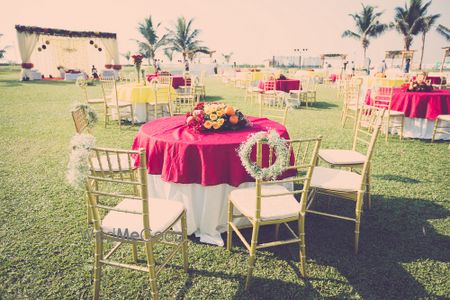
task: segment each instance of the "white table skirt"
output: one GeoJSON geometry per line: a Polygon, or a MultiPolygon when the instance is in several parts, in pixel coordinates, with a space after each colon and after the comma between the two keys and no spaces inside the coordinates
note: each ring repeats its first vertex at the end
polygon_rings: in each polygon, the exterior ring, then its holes
{"type": "Polygon", "coordinates": [[[84,78],[84,74],[82,73],[65,73],[65,76],[64,80],[77,80],[78,77],[83,76],[84,78]]]}
{"type": "MultiPolygon", "coordinates": [[[[144,123],[153,120],[154,118],[153,114],[149,110],[149,117],[147,121],[146,116],[146,103],[137,103],[133,104],[133,110],[135,122],[140,123],[144,123]]],[[[117,113],[115,109],[113,109],[112,112],[112,120],[117,120],[117,113]]],[[[169,113],[167,108],[164,108],[164,116],[170,116],[170,113],[169,113]]],[[[128,118],[129,122],[130,121],[132,119],[128,118]]],[[[157,116],[160,117],[160,116],[161,115],[157,116]]]]}
{"type": "MultiPolygon", "coordinates": [[[[434,127],[435,121],[422,118],[409,118],[405,117],[404,124],[403,132],[403,136],[407,138],[427,139],[431,139],[434,127]]],[[[441,134],[437,133],[435,139],[436,140],[450,140],[450,135],[446,134],[441,134]]],[[[394,130],[390,130],[394,133],[394,130]]]]}
{"type": "MultiPolygon", "coordinates": [[[[199,237],[201,242],[221,246],[225,245],[220,234],[226,231],[227,217],[228,195],[235,187],[226,184],[222,184],[211,186],[203,186],[199,184],[183,184],[167,182],[162,181],[160,175],[154,175],[148,174],[148,192],[150,197],[182,202],[186,208],[188,233],[189,235],[194,234],[199,237]]],[[[243,183],[238,187],[247,187],[254,186],[256,183],[243,183]]],[[[291,183],[285,186],[290,190],[292,190],[293,185],[291,183]]],[[[176,225],[175,229],[179,231],[179,225],[176,225]]]]}

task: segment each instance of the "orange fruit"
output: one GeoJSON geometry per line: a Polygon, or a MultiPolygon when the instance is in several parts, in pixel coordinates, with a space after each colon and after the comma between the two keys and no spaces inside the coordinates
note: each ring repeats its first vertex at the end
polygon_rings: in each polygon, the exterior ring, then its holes
{"type": "Polygon", "coordinates": [[[236,115],[232,115],[231,117],[230,115],[229,122],[234,125],[238,123],[239,120],[237,116],[236,115]]]}
{"type": "Polygon", "coordinates": [[[226,110],[224,111],[226,115],[231,116],[233,116],[235,113],[235,111],[233,107],[232,106],[228,106],[224,109],[226,110]]]}

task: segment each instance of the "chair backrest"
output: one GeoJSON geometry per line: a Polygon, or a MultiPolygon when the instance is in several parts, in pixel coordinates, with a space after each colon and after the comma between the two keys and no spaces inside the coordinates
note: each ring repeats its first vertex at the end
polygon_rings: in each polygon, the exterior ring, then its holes
{"type": "MultiPolygon", "coordinates": [[[[151,237],[149,211],[149,206],[147,186],[146,158],[144,148],[137,151],[106,149],[94,148],[92,152],[105,152],[110,157],[126,156],[128,161],[133,161],[138,158],[140,162],[137,172],[137,176],[128,176],[131,171],[118,171],[119,176],[112,178],[108,176],[101,176],[96,172],[91,172],[86,181],[86,187],[90,208],[92,212],[94,225],[94,229],[98,231],[102,230],[102,219],[105,214],[101,214],[100,210],[117,213],[119,217],[125,218],[130,215],[139,215],[142,217],[143,231],[138,233],[130,233],[132,238],[139,238],[148,239],[151,237]],[[136,201],[136,205],[132,205],[132,209],[125,207],[122,208],[116,207],[116,204],[125,199],[129,199],[129,201],[136,201]]],[[[124,239],[130,239],[130,236],[125,236],[124,239]]],[[[111,165],[109,171],[113,171],[111,165]]]]}
{"type": "Polygon", "coordinates": [[[345,88],[344,93],[344,103],[347,105],[353,104],[355,105],[359,105],[361,92],[362,81],[363,80],[359,78],[357,79],[353,79],[348,82],[345,88]]]}
{"type": "Polygon", "coordinates": [[[189,72],[185,72],[183,75],[184,82],[184,86],[191,86],[192,80],[192,78],[189,72]]]}
{"type": "Polygon", "coordinates": [[[261,96],[260,109],[259,113],[259,117],[265,117],[279,122],[285,126],[287,115],[288,107],[287,103],[287,99],[288,93],[262,93],[261,96]]]}
{"type": "Polygon", "coordinates": [[[166,71],[161,71],[158,73],[158,77],[161,76],[171,76],[170,72],[166,71]]]}
{"type": "Polygon", "coordinates": [[[85,130],[89,132],[90,132],[89,126],[88,125],[88,121],[86,113],[86,112],[81,106],[71,111],[72,116],[74,123],[76,132],[79,134],[83,134],[85,130]]]}
{"type": "Polygon", "coordinates": [[[361,152],[362,153],[367,153],[367,150],[372,146],[370,142],[376,142],[371,140],[374,133],[376,127],[378,123],[382,121],[383,117],[384,117],[385,109],[376,107],[374,106],[364,105],[360,110],[358,115],[357,124],[354,135],[352,150],[361,152]]]}
{"type": "Polygon", "coordinates": [[[169,84],[161,82],[159,77],[157,78],[153,78],[150,84],[151,87],[154,94],[155,103],[166,103],[170,101],[171,99],[171,78],[170,76],[169,84]]]}
{"type": "MultiPolygon", "coordinates": [[[[256,179],[256,202],[255,219],[260,219],[261,202],[261,198],[270,197],[274,197],[286,195],[286,192],[280,193],[271,192],[267,194],[262,194],[262,187],[277,184],[293,183],[294,187],[293,191],[287,194],[299,195],[300,199],[300,214],[304,214],[306,209],[311,179],[314,167],[316,164],[321,141],[321,135],[317,138],[313,139],[296,139],[288,140],[290,159],[290,164],[283,169],[283,172],[295,170],[297,172],[296,176],[283,179],[268,180],[256,179]]],[[[268,165],[272,165],[277,154],[274,149],[270,147],[264,142],[258,142],[256,146],[256,161],[259,166],[268,165]],[[266,147],[266,151],[262,150],[266,147]]],[[[283,203],[278,204],[283,206],[283,203]]]]}
{"type": "Polygon", "coordinates": [[[138,156],[135,151],[105,148],[96,147],[96,148],[91,149],[89,160],[91,170],[91,174],[97,176],[114,178],[118,177],[122,179],[122,178],[127,177],[131,177],[135,176],[135,168],[134,163],[138,156]]]}
{"type": "Polygon", "coordinates": [[[159,84],[165,85],[172,86],[172,77],[169,75],[158,75],[157,80],[158,78],[159,84]]]}
{"type": "Polygon", "coordinates": [[[266,80],[268,81],[263,81],[263,90],[266,91],[270,91],[275,90],[276,86],[276,81],[274,80],[266,80]]]}
{"type": "Polygon", "coordinates": [[[388,115],[391,109],[392,100],[394,89],[393,87],[374,87],[371,92],[372,104],[372,106],[385,109],[386,108],[388,115]]]}
{"type": "Polygon", "coordinates": [[[117,96],[116,80],[112,77],[108,77],[100,80],[102,90],[102,94],[105,102],[105,104],[111,100],[118,101],[117,96]]]}

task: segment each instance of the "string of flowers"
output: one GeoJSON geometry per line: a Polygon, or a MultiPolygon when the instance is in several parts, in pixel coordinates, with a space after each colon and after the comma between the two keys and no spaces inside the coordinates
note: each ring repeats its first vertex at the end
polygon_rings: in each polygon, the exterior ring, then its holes
{"type": "Polygon", "coordinates": [[[263,131],[252,134],[246,141],[241,144],[237,150],[239,156],[242,164],[248,174],[254,178],[259,180],[268,179],[276,179],[285,169],[289,165],[290,157],[289,147],[287,141],[279,136],[279,134],[274,130],[270,130],[268,133],[263,131]],[[259,142],[264,142],[266,143],[275,150],[276,158],[275,162],[267,168],[263,168],[259,166],[254,162],[251,161],[250,157],[253,147],[259,142]]]}
{"type": "Polygon", "coordinates": [[[77,110],[82,109],[85,113],[88,123],[88,127],[91,128],[93,128],[98,121],[98,116],[95,110],[91,108],[88,104],[80,103],[78,103],[74,105],[71,110],[72,112],[77,110]]]}
{"type": "Polygon", "coordinates": [[[70,144],[71,152],[67,169],[67,173],[66,175],[68,183],[72,186],[76,188],[83,188],[90,169],[89,160],[89,155],[90,151],[95,145],[95,137],[89,134],[76,134],[71,140],[70,144]]]}

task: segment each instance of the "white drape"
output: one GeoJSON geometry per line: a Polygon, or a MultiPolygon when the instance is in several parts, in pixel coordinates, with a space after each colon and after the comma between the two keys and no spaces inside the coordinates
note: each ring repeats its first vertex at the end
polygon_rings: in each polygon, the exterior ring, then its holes
{"type": "MultiPolygon", "coordinates": [[[[31,63],[31,57],[38,41],[39,39],[39,35],[34,33],[18,32],[17,33],[17,37],[20,55],[21,57],[22,63],[31,63]]],[[[22,69],[21,76],[21,78],[27,77],[30,78],[31,76],[30,72],[32,72],[28,69],[22,69]]]]}
{"type": "Polygon", "coordinates": [[[120,62],[120,58],[119,54],[117,41],[116,39],[106,38],[102,38],[100,39],[106,50],[106,54],[105,61],[106,64],[110,64],[112,60],[112,63],[119,66],[120,62]]]}

